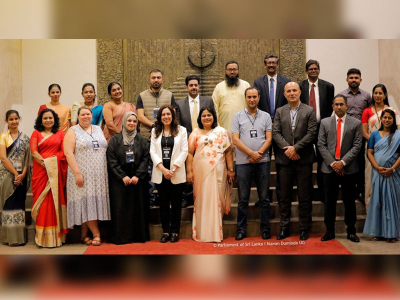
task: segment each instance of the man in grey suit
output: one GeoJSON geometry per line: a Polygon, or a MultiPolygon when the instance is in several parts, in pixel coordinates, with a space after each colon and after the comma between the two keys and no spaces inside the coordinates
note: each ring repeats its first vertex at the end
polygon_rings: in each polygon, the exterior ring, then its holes
{"type": "Polygon", "coordinates": [[[336,115],[323,119],[321,122],[318,140],[318,148],[323,159],[323,163],[320,169],[323,173],[325,189],[325,217],[326,233],[321,239],[321,241],[327,241],[335,238],[336,206],[340,183],[342,190],[343,200],[345,208],[345,223],[347,226],[347,238],[353,242],[360,242],[355,229],[356,217],[356,207],[355,203],[356,189],[356,175],[358,171],[357,155],[360,151],[362,143],[362,133],[361,122],[345,113],[348,107],[346,96],[339,94],[333,99],[333,108],[336,115]]]}
{"type": "MultiPolygon", "coordinates": [[[[197,127],[197,120],[199,111],[202,107],[207,106],[214,109],[214,103],[211,97],[207,97],[199,96],[199,91],[200,77],[196,75],[188,75],[185,80],[186,88],[188,92],[188,96],[184,98],[177,101],[179,119],[181,126],[185,127],[187,130],[188,137],[195,127],[197,127]]],[[[182,207],[185,208],[193,204],[193,192],[191,184],[187,184],[183,191],[182,207]]]]}
{"type": "Polygon", "coordinates": [[[309,230],[311,227],[311,215],[312,205],[310,197],[312,181],[312,167],[315,155],[313,147],[313,140],[315,139],[317,126],[315,112],[313,108],[300,102],[301,91],[299,85],[293,81],[286,84],[284,94],[289,104],[277,109],[275,116],[273,127],[273,139],[277,146],[276,157],[276,162],[279,166],[280,173],[281,199],[280,203],[281,219],[280,223],[281,231],[277,237],[278,241],[290,236],[290,224],[292,193],[295,177],[297,181],[299,212],[300,240],[307,240],[309,237],[309,230]]]}

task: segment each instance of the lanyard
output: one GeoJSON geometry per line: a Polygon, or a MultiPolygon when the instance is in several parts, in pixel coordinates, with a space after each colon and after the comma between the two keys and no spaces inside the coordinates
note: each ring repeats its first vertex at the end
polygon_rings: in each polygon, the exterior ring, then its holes
{"type": "Polygon", "coordinates": [[[164,132],[163,132],[163,136],[162,137],[164,138],[165,142],[165,147],[163,148],[167,148],[167,137],[170,137],[171,136],[171,132],[170,131],[168,136],[165,136],[164,133],[164,132]]]}
{"type": "Polygon", "coordinates": [[[257,111],[253,119],[253,122],[247,113],[246,110],[244,110],[245,114],[248,118],[250,122],[252,125],[252,129],[254,129],[254,125],[256,121],[256,119],[258,115],[258,108],[257,111]]]}
{"type": "Polygon", "coordinates": [[[87,132],[79,123],[79,125],[84,131],[85,132],[89,135],[91,136],[92,140],[95,140],[92,135],[93,133],[93,129],[92,125],[90,125],[91,127],[91,133],[87,132]]]}

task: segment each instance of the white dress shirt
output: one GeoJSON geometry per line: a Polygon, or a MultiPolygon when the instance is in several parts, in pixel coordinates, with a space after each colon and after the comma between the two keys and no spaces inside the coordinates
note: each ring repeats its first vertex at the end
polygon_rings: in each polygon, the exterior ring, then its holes
{"type": "Polygon", "coordinates": [[[316,110],[316,118],[318,123],[320,123],[321,119],[320,112],[320,106],[319,95],[318,82],[318,78],[317,81],[314,83],[310,82],[310,80],[308,80],[309,84],[309,96],[310,96],[312,85],[312,84],[316,85],[314,87],[315,94],[316,110]]]}
{"type": "Polygon", "coordinates": [[[271,83],[271,78],[275,79],[274,80],[274,107],[276,112],[276,98],[277,82],[277,74],[274,74],[276,75],[272,77],[267,74],[268,78],[268,97],[270,92],[271,85],[270,87],[271,83]]]}
{"type": "Polygon", "coordinates": [[[196,98],[192,98],[189,94],[188,96],[190,111],[191,118],[192,120],[192,115],[194,104],[195,99],[197,101],[196,106],[197,104],[197,111],[199,114],[200,108],[199,103],[200,99],[199,101],[199,96],[198,94],[196,98]]]}
{"type": "MultiPolygon", "coordinates": [[[[341,135],[340,146],[342,145],[343,137],[344,128],[346,116],[346,114],[341,118],[340,119],[342,120],[341,125],[341,135]]],[[[336,130],[337,132],[338,121],[339,117],[335,114],[336,124],[336,130]]],[[[342,159],[341,161],[345,167],[346,164],[342,159]]],[[[333,162],[331,165],[332,166],[333,162]]]]}

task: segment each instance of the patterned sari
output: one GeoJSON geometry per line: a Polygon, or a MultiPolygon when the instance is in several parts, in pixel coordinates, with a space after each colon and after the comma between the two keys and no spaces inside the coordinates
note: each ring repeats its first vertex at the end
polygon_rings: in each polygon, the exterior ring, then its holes
{"type": "Polygon", "coordinates": [[[17,139],[14,142],[9,131],[8,131],[0,135],[0,144],[6,146],[7,156],[8,160],[12,163],[15,168],[21,163],[23,171],[26,166],[27,168],[27,173],[21,185],[15,186],[14,183],[15,176],[2,164],[0,164],[0,203],[3,210],[2,213],[2,243],[14,245],[19,245],[26,244],[25,215],[25,206],[26,194],[29,187],[30,179],[30,165],[31,157],[29,141],[29,137],[22,133],[20,133],[17,139]]]}
{"type": "MultiPolygon", "coordinates": [[[[394,172],[393,174],[387,177],[383,177],[377,170],[373,168],[371,177],[372,181],[372,190],[369,209],[363,233],[374,237],[395,238],[399,238],[400,222],[400,175],[399,171],[394,172]]],[[[397,151],[400,145],[400,131],[397,129],[389,146],[388,141],[389,135],[387,135],[375,143],[374,148],[374,157],[378,165],[388,168],[392,167],[399,157],[397,151]]]]}
{"type": "MultiPolygon", "coordinates": [[[[136,108],[133,104],[126,102],[124,102],[124,103],[116,113],[113,112],[113,120],[114,124],[118,129],[120,132],[122,129],[122,119],[126,112],[131,111],[136,113],[136,108]]],[[[114,134],[109,131],[107,125],[105,125],[104,128],[103,133],[108,143],[114,134]]]]}
{"type": "Polygon", "coordinates": [[[43,168],[35,159],[33,163],[32,188],[33,196],[32,217],[36,223],[36,233],[35,240],[38,245],[44,247],[58,247],[65,243],[65,234],[68,233],[65,189],[67,169],[68,165],[64,155],[62,145],[64,137],[64,132],[60,130],[55,134],[45,137],[36,129],[31,136],[31,152],[37,151],[44,158],[45,168],[43,168]]]}
{"type": "Polygon", "coordinates": [[[62,104],[56,107],[49,107],[45,104],[46,105],[41,105],[39,109],[38,114],[39,115],[41,111],[47,108],[51,108],[58,116],[60,120],[60,130],[62,130],[65,134],[68,129],[70,125],[71,115],[71,110],[69,106],[65,105],[62,104]]]}
{"type": "Polygon", "coordinates": [[[201,135],[198,130],[193,131],[189,138],[189,143],[194,145],[195,151],[193,162],[193,172],[194,180],[193,187],[194,203],[192,232],[192,236],[194,240],[202,242],[221,242],[223,239],[222,221],[223,213],[228,214],[231,206],[232,184],[228,184],[226,166],[225,151],[231,144],[228,132],[223,128],[218,126],[205,135],[201,135]]]}

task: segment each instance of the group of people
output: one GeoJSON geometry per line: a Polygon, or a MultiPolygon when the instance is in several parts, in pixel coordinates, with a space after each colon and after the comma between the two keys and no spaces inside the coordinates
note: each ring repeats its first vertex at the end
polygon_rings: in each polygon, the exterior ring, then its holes
{"type": "Polygon", "coordinates": [[[25,205],[26,193],[31,181],[33,197],[32,216],[36,225],[35,243],[42,247],[59,247],[64,243],[68,230],[76,225],[81,226],[81,241],[87,245],[101,246],[99,221],[111,220],[112,229],[109,241],[119,244],[149,241],[149,208],[158,200],[163,233],[160,242],[179,242],[182,207],[193,206],[192,239],[202,242],[221,242],[223,238],[223,215],[230,212],[233,181],[237,177],[238,192],[237,241],[247,237],[247,215],[252,181],[256,183],[260,213],[260,231],[263,239],[271,239],[269,185],[272,154],[275,156],[277,182],[276,191],[281,213],[279,240],[291,236],[290,225],[292,194],[296,184],[299,207],[300,240],[308,240],[312,222],[312,200],[325,202],[326,233],[320,241],[335,239],[336,206],[340,184],[342,189],[348,239],[357,243],[355,198],[365,202],[369,211],[363,232],[377,240],[397,241],[400,228],[400,193],[396,188],[400,178],[396,171],[400,163],[400,134],[397,129],[398,115],[389,105],[386,87],[380,83],[373,88],[373,96],[359,88],[362,79],[360,69],[350,69],[347,74],[348,89],[336,95],[332,84],[319,78],[320,68],[318,61],[309,60],[306,65],[307,79],[298,83],[278,74],[279,58],[271,53],[264,60],[266,75],[254,80],[254,86],[239,78],[239,63],[229,60],[225,66],[225,80],[217,85],[211,98],[200,96],[200,77],[192,74],[186,77],[187,98],[176,101],[171,92],[163,88],[164,75],[160,69],[151,69],[149,79],[150,87],[139,94],[136,105],[123,101],[123,89],[119,82],[111,82],[108,87],[109,101],[103,106],[96,104],[95,85],[87,83],[82,86],[83,102],[74,102],[72,109],[60,103],[61,87],[56,84],[50,85],[48,92],[51,102],[41,106],[30,138],[18,130],[20,114],[13,109],[6,113],[7,131],[0,135],[0,199],[2,207],[2,242],[11,246],[26,244],[25,205]],[[312,193],[313,161],[318,163],[317,175],[318,193],[312,193]],[[367,163],[364,146],[368,140],[367,163]]]}

